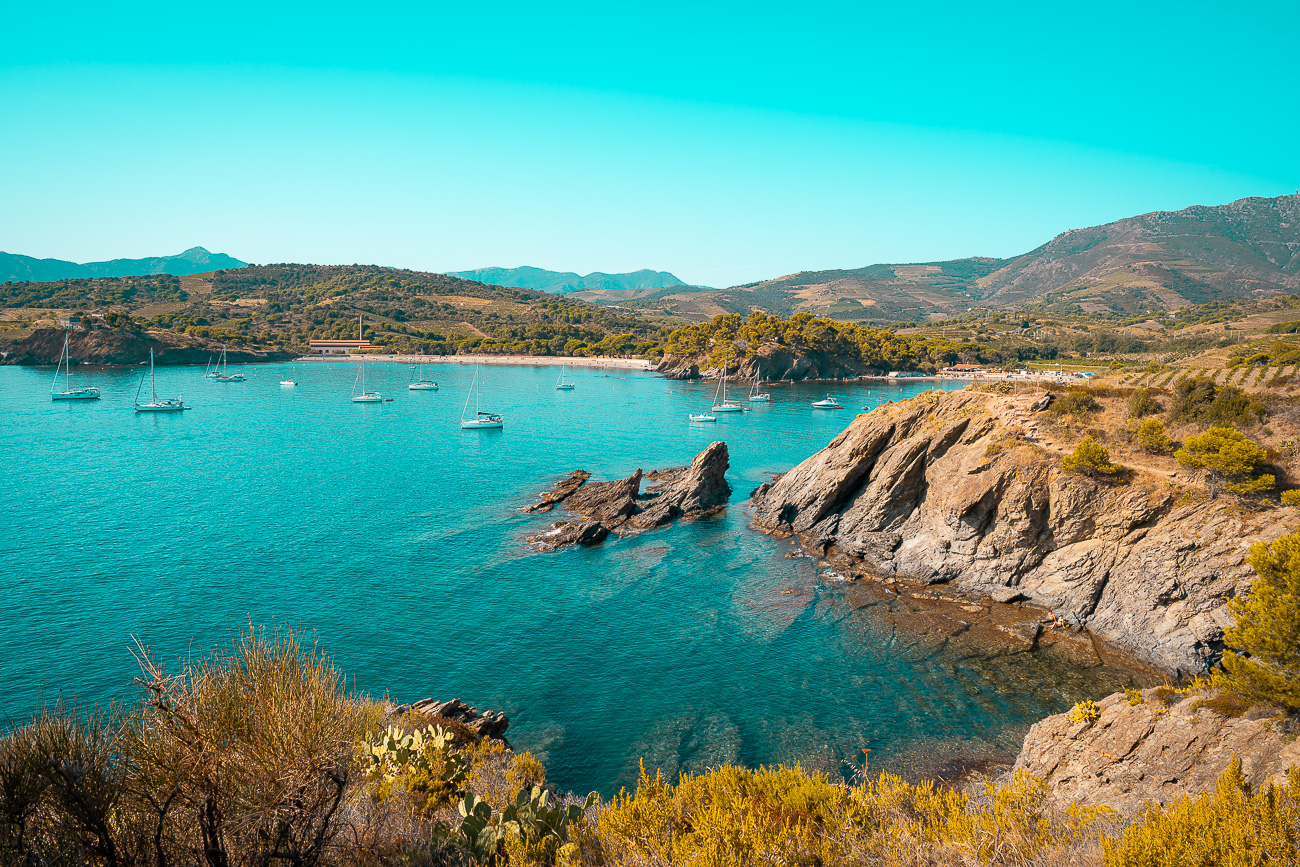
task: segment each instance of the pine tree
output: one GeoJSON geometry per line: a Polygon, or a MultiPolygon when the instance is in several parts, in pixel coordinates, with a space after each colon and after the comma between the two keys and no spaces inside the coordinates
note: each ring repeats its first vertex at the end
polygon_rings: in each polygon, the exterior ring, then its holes
{"type": "Polygon", "coordinates": [[[1275,485],[1275,477],[1267,474],[1254,478],[1250,477],[1265,459],[1266,451],[1239,430],[1226,427],[1211,427],[1202,434],[1188,438],[1175,455],[1179,465],[1190,468],[1205,469],[1209,472],[1212,487],[1221,485],[1231,492],[1244,495],[1272,490],[1275,485]]]}
{"type": "Polygon", "coordinates": [[[1279,538],[1271,546],[1261,543],[1252,547],[1249,560],[1257,575],[1248,596],[1231,599],[1227,607],[1236,620],[1234,626],[1225,632],[1224,671],[1215,674],[1214,684],[1242,695],[1271,703],[1290,710],[1300,710],[1300,531],[1279,538]]]}

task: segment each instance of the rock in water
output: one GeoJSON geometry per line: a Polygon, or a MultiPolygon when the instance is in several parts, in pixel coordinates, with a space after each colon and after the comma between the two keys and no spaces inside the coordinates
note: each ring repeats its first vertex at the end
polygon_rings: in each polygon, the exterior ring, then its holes
{"type": "Polygon", "coordinates": [[[1243,774],[1255,786],[1284,782],[1288,767],[1300,764],[1300,741],[1287,741],[1262,709],[1243,713],[1212,694],[1184,696],[1165,686],[1146,690],[1132,704],[1125,694],[1115,694],[1097,702],[1097,719],[1070,719],[1068,714],[1056,714],[1033,725],[1014,766],[1046,782],[1050,800],[1064,809],[1073,804],[1108,805],[1128,815],[1137,814],[1147,801],[1168,805],[1183,796],[1215,791],[1217,777],[1227,768],[1234,753],[1241,761],[1243,774]]]}
{"type": "Polygon", "coordinates": [[[394,718],[410,712],[416,712],[428,717],[445,719],[463,724],[478,736],[498,740],[505,741],[505,732],[509,726],[509,719],[502,712],[488,711],[479,712],[476,708],[466,705],[457,698],[443,703],[431,698],[427,698],[413,703],[393,706],[385,713],[386,720],[394,718]]]}
{"type": "Polygon", "coordinates": [[[755,527],[775,534],[792,536],[839,572],[947,586],[946,591],[973,599],[1017,599],[1050,610],[1148,664],[1179,676],[1204,670],[1217,659],[1227,616],[1226,599],[1246,589],[1254,573],[1245,562],[1251,543],[1272,540],[1286,531],[1287,514],[1275,506],[1243,511],[1230,499],[1180,498],[1180,487],[1164,477],[1136,472],[1130,484],[1111,486],[1062,470],[1061,454],[1038,443],[1038,408],[1049,405],[1041,396],[1005,396],[973,391],[925,394],[881,407],[858,418],[826,447],[754,494],[755,527]]]}
{"type": "Polygon", "coordinates": [[[694,458],[690,466],[642,474],[640,469],[626,479],[602,482],[588,482],[589,473],[576,471],[553,490],[542,495],[542,501],[526,511],[546,511],[558,504],[586,520],[560,520],[543,532],[528,536],[527,541],[538,549],[549,551],[570,544],[593,544],[601,542],[611,533],[626,536],[664,525],[675,519],[698,517],[725,507],[732,490],[724,477],[730,461],[725,442],[715,442],[694,458]],[[640,491],[643,478],[655,482],[644,492],[640,491]]]}

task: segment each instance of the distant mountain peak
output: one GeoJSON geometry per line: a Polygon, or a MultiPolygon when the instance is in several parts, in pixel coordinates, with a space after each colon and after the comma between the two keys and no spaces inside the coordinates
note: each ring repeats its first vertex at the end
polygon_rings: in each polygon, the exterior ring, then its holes
{"type": "Polygon", "coordinates": [[[472,280],[492,285],[519,287],[557,294],[590,290],[618,291],[668,288],[687,285],[670,272],[645,269],[632,272],[618,273],[593,272],[584,276],[573,272],[557,272],[531,266],[522,266],[514,268],[490,267],[466,271],[450,272],[449,276],[472,280]]]}
{"type": "Polygon", "coordinates": [[[241,268],[249,264],[225,254],[215,253],[197,245],[177,255],[136,259],[119,259],[81,264],[65,260],[37,258],[0,252],[0,282],[13,281],[45,282],[66,279],[134,276],[163,273],[181,276],[209,271],[241,268]]]}

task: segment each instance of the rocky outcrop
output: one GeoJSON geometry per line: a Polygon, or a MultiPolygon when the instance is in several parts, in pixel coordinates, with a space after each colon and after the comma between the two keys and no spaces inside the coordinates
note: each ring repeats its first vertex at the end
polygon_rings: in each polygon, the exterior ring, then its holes
{"type": "Polygon", "coordinates": [[[1218,777],[1227,769],[1234,754],[1241,760],[1243,775],[1255,786],[1285,782],[1286,771],[1293,765],[1300,766],[1300,742],[1285,734],[1292,724],[1264,707],[1245,711],[1213,693],[1185,696],[1165,686],[1143,691],[1139,699],[1116,693],[1097,703],[1097,718],[1071,720],[1068,713],[1049,717],[1032,726],[1014,766],[1048,782],[1049,798],[1065,809],[1072,804],[1107,805],[1130,815],[1139,811],[1145,803],[1168,804],[1184,796],[1214,791],[1218,777]]]}
{"type": "Polygon", "coordinates": [[[590,474],[579,469],[542,496],[541,501],[525,511],[549,511],[559,505],[581,518],[556,522],[543,532],[528,536],[527,541],[540,550],[552,550],[570,544],[593,544],[603,541],[610,533],[626,536],[664,525],[678,518],[695,518],[725,507],[732,490],[724,478],[729,462],[727,445],[719,440],[694,457],[690,466],[642,474],[640,469],[626,479],[589,483],[590,474]],[[643,479],[652,482],[643,493],[641,487],[643,479]]]}
{"type": "MultiPolygon", "coordinates": [[[[70,336],[69,349],[74,364],[113,365],[132,365],[148,361],[152,348],[156,365],[206,364],[221,350],[221,344],[194,339],[168,332],[140,332],[103,329],[89,330],[73,329],[67,332],[70,336]]],[[[4,363],[22,365],[56,365],[62,355],[65,330],[60,328],[40,328],[14,346],[4,358],[4,363]]],[[[228,349],[227,362],[231,364],[289,360],[297,355],[292,352],[277,350],[262,352],[228,349]]]]}
{"type": "Polygon", "coordinates": [[[964,391],[926,394],[861,415],[825,448],[754,493],[755,525],[766,532],[795,535],[803,546],[845,575],[947,586],[944,591],[974,598],[1028,601],[1088,630],[1139,660],[1177,676],[1202,671],[1217,659],[1227,617],[1225,601],[1248,584],[1252,573],[1245,561],[1251,543],[1282,535],[1286,518],[1279,508],[1243,509],[1229,497],[1210,501],[1167,477],[1135,472],[1126,485],[1107,484],[1062,471],[1060,455],[1037,444],[1043,399],[964,391]]]}
{"type": "Polygon", "coordinates": [[[429,718],[436,722],[444,720],[459,724],[470,730],[475,736],[505,741],[505,733],[509,726],[509,720],[503,713],[494,711],[479,711],[475,708],[466,705],[457,698],[443,703],[430,697],[416,702],[392,706],[385,715],[390,720],[409,713],[417,713],[429,718]]]}
{"type": "MultiPolygon", "coordinates": [[[[865,365],[859,359],[806,350],[798,350],[776,344],[764,344],[755,355],[748,357],[729,367],[726,374],[742,381],[751,381],[757,378],[763,381],[791,381],[852,378],[861,375],[877,375],[886,371],[865,365]]],[[[666,378],[678,380],[698,379],[704,376],[720,377],[723,371],[719,368],[701,368],[705,358],[666,355],[654,369],[666,378]]]]}

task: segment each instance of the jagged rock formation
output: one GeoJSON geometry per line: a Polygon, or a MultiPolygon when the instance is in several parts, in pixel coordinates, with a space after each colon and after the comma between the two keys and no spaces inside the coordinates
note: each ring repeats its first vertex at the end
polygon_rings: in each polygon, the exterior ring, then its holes
{"type": "Polygon", "coordinates": [[[1050,716],[1032,726],[1014,766],[1048,782],[1049,798],[1065,809],[1071,804],[1108,805],[1129,815],[1138,812],[1147,801],[1167,805],[1181,797],[1214,791],[1217,778],[1227,768],[1234,753],[1241,760],[1243,774],[1255,786],[1284,782],[1289,766],[1300,766],[1300,742],[1282,733],[1291,723],[1277,718],[1268,709],[1258,708],[1236,717],[1222,714],[1212,696],[1182,695],[1167,687],[1144,690],[1140,704],[1132,705],[1123,693],[1098,701],[1098,719],[1071,721],[1067,713],[1050,716]]]}
{"type": "MultiPolygon", "coordinates": [[[[149,360],[151,348],[157,365],[206,364],[222,349],[219,343],[187,338],[168,332],[151,333],[102,329],[90,330],[74,329],[70,332],[69,350],[74,364],[117,365],[137,364],[149,360]]],[[[62,356],[65,330],[61,328],[39,328],[15,346],[4,359],[4,363],[23,365],[55,365],[62,356]]],[[[227,353],[227,363],[261,362],[287,360],[295,357],[296,353],[276,350],[264,352],[230,349],[227,353]]]]}
{"type": "Polygon", "coordinates": [[[755,526],[770,533],[795,535],[806,549],[824,557],[842,574],[948,586],[947,593],[1006,601],[1021,599],[1050,610],[1144,662],[1176,675],[1202,671],[1218,657],[1227,616],[1225,600],[1248,585],[1252,573],[1245,561],[1251,543],[1282,535],[1286,518],[1281,509],[1242,510],[1230,497],[1210,501],[1163,477],[1137,472],[1127,485],[1109,485],[1061,470],[1060,455],[1037,446],[1038,411],[1047,405],[1044,399],[966,392],[929,393],[861,415],[827,447],[754,493],[755,526]]]}
{"type": "Polygon", "coordinates": [[[410,704],[402,704],[391,707],[385,716],[391,719],[413,712],[438,720],[448,720],[464,726],[477,736],[498,740],[505,741],[505,732],[509,726],[509,720],[503,713],[495,711],[479,711],[475,708],[466,705],[458,699],[440,702],[432,698],[427,698],[410,704]]]}
{"type": "Polygon", "coordinates": [[[620,536],[631,535],[666,524],[679,517],[694,518],[724,507],[732,491],[725,479],[729,459],[726,443],[714,442],[694,458],[690,466],[642,474],[640,469],[626,479],[588,483],[589,473],[576,471],[543,496],[540,502],[525,511],[548,511],[561,504],[582,519],[555,522],[545,531],[528,537],[528,542],[541,550],[552,550],[568,544],[594,544],[604,540],[612,532],[620,536]],[[654,483],[641,492],[643,479],[654,483]]]}

